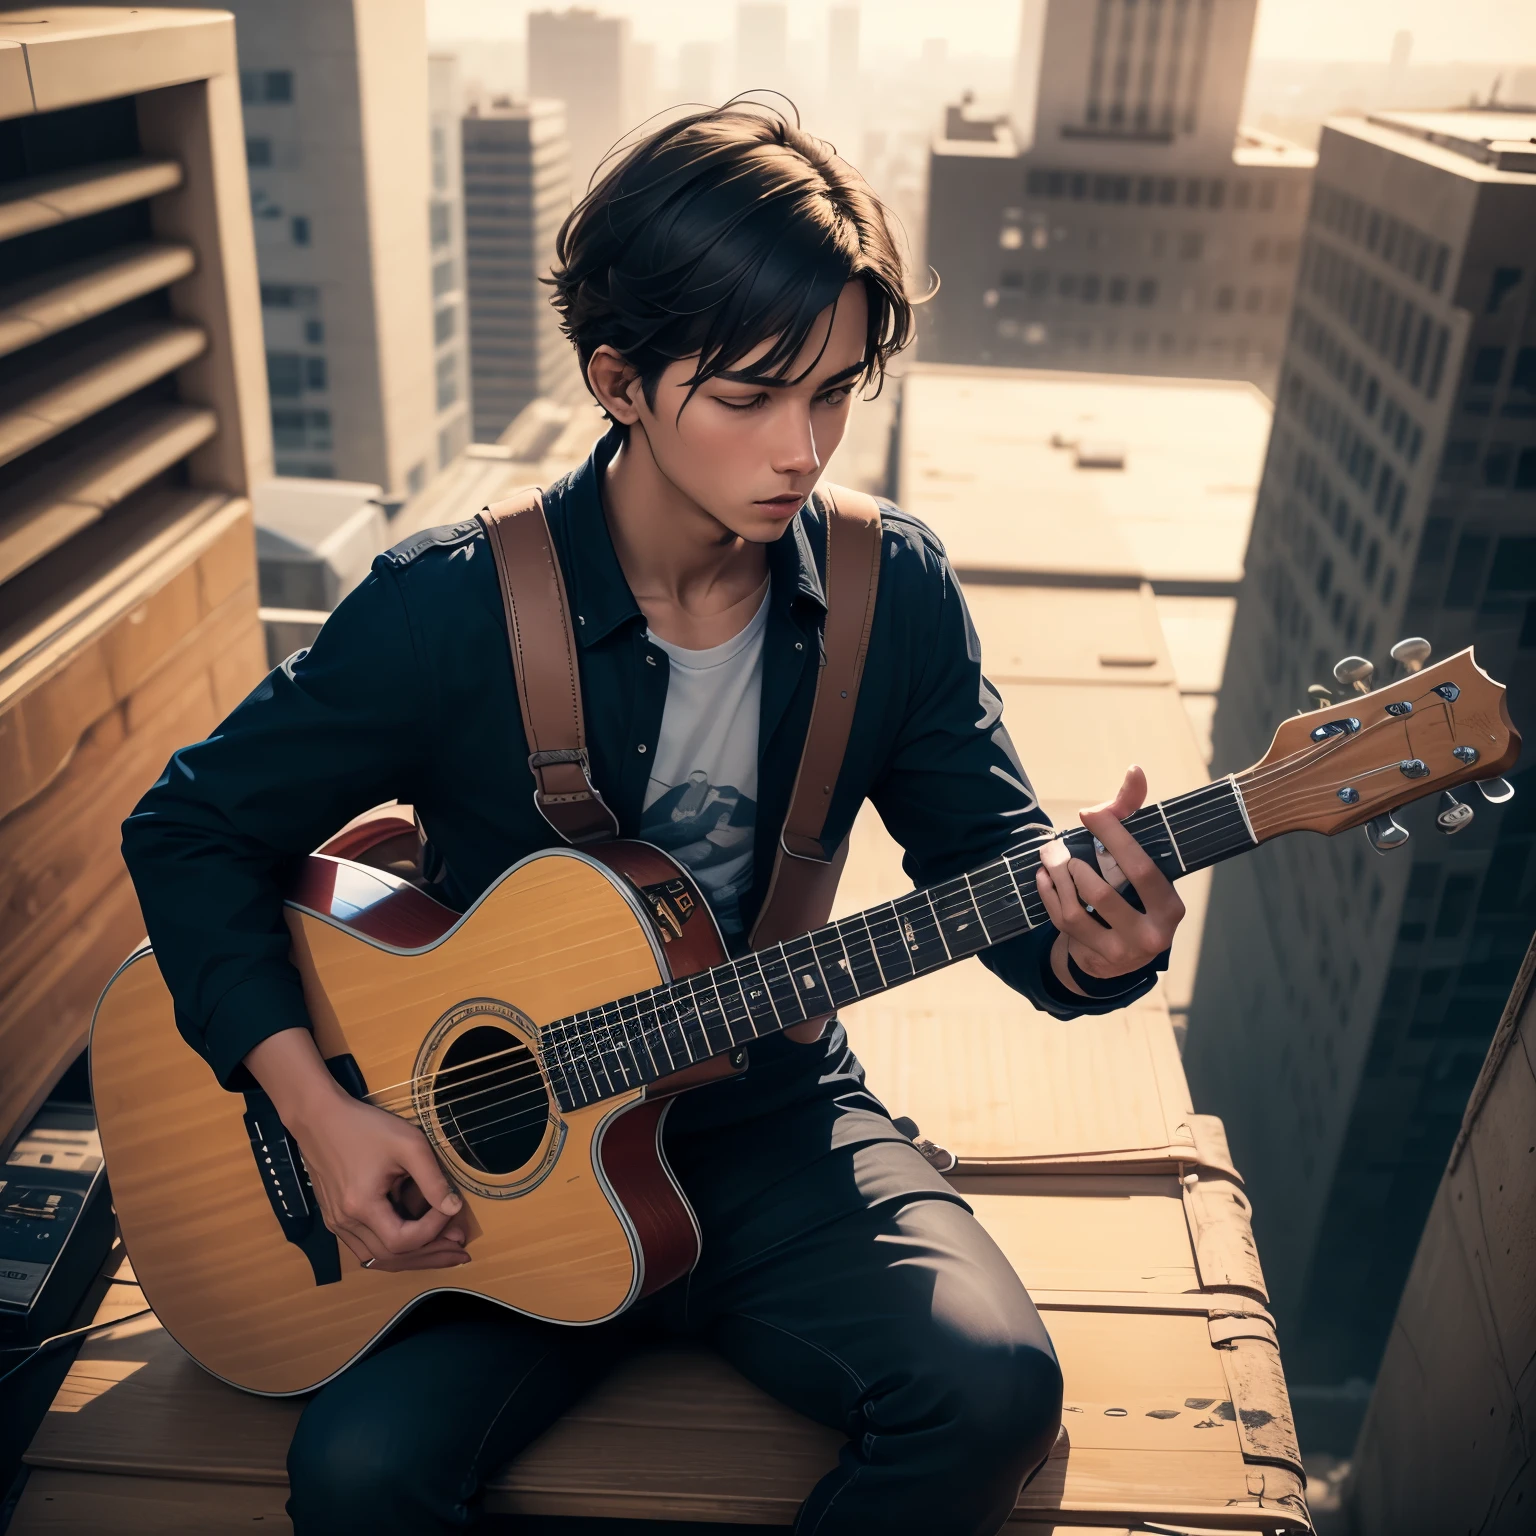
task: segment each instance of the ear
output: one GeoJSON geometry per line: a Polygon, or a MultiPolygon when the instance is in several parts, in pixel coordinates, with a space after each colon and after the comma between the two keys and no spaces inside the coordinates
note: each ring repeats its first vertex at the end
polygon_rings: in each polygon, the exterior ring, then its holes
{"type": "Polygon", "coordinates": [[[613,419],[625,425],[632,425],[640,418],[640,402],[635,396],[643,398],[638,372],[612,347],[605,344],[595,350],[587,364],[587,379],[595,399],[613,419]]]}

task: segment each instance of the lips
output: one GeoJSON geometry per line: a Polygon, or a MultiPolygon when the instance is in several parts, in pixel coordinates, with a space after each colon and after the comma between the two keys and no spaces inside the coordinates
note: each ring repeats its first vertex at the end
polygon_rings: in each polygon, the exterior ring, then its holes
{"type": "Polygon", "coordinates": [[[785,512],[797,510],[803,503],[806,497],[799,495],[787,494],[781,496],[760,500],[754,503],[765,510],[785,512]]]}

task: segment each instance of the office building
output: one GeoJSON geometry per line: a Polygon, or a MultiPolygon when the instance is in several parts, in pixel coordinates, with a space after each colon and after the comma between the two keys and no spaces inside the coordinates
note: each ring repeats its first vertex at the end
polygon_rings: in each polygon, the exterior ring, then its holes
{"type": "Polygon", "coordinates": [[[578,198],[585,192],[595,171],[636,120],[630,79],[631,49],[629,20],[600,14],[594,10],[573,7],[564,11],[533,11],[527,18],[527,96],[563,102],[568,145],[570,186],[578,198]]]}
{"type": "Polygon", "coordinates": [[[857,4],[835,4],[828,11],[828,93],[856,92],[860,73],[860,10],[857,4]]]}
{"type": "Polygon", "coordinates": [[[682,43],[678,51],[678,80],[677,101],[686,104],[717,104],[719,97],[719,49],[716,43],[705,40],[695,40],[682,43]]]}
{"type": "MultiPolygon", "coordinates": [[[[1330,684],[1335,659],[1356,652],[1389,676],[1388,648],[1403,635],[1430,638],[1439,658],[1475,643],[1479,664],[1508,687],[1510,716],[1528,729],[1536,718],[1536,133],[1536,112],[1390,112],[1329,122],[1324,131],[1270,442],[1214,729],[1214,769],[1239,770],[1265,753],[1275,721],[1307,705],[1309,684],[1330,684]]],[[[1296,1381],[1301,1429],[1347,1452],[1432,1195],[1536,916],[1530,792],[1499,808],[1467,792],[1476,819],[1454,838],[1436,835],[1433,802],[1400,813],[1412,843],[1380,857],[1357,830],[1333,839],[1293,836],[1217,870],[1191,1017],[1187,1064],[1198,1106],[1224,1115],[1255,1200],[1269,1279],[1296,1381]]]]}
{"type": "Polygon", "coordinates": [[[1314,154],[1238,124],[1257,0],[1105,0],[1097,5],[1025,0],[1012,116],[989,118],[953,108],[930,155],[927,257],[943,284],[923,313],[922,354],[933,361],[1249,379],[1271,389],[1281,348],[1314,154]]]}
{"type": "Polygon", "coordinates": [[[736,8],[736,54],[733,90],[762,89],[788,91],[790,84],[788,10],[782,0],[740,0],[736,8]]]}
{"type": "Polygon", "coordinates": [[[461,117],[463,96],[458,59],[452,54],[434,53],[429,57],[430,177],[429,227],[434,355],[433,382],[436,413],[436,451],[433,468],[441,471],[471,439],[468,315],[466,298],[461,117]]]}
{"type": "Polygon", "coordinates": [[[473,109],[462,121],[462,140],[473,428],[475,442],[495,442],[523,408],[541,394],[559,393],[572,371],[570,348],[559,329],[548,286],[540,281],[552,267],[556,234],[571,205],[565,106],[561,102],[537,99],[519,104],[502,101],[473,109]]]}
{"type": "Polygon", "coordinates": [[[395,503],[419,490],[439,463],[429,233],[429,121],[425,0],[228,0],[236,19],[246,149],[260,276],[277,473],[373,482],[395,503]]]}

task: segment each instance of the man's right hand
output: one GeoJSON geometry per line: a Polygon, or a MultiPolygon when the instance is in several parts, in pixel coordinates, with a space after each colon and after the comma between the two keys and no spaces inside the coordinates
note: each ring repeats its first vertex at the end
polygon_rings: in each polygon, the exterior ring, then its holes
{"type": "Polygon", "coordinates": [[[299,1143],[327,1228],[363,1262],[378,1270],[414,1270],[451,1267],[469,1262],[461,1199],[446,1179],[425,1137],[417,1127],[388,1112],[352,1098],[333,1080],[308,1030],[295,1027],[270,1036],[246,1055],[245,1063],[271,1099],[286,1127],[299,1143]]]}

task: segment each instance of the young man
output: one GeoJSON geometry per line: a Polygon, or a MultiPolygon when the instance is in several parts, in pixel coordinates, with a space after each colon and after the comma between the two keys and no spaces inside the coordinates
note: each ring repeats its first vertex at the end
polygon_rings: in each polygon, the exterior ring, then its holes
{"type": "MultiPolygon", "coordinates": [[[[824,512],[810,497],[859,385],[878,382],[912,326],[886,213],[854,170],[773,113],[730,106],[684,118],[642,141],[593,190],[562,229],[553,297],[609,429],[585,465],[545,492],[545,507],[574,613],[594,779],[626,835],[656,840],[692,869],[737,949],[762,904],[810,715],[824,616],[824,512]]],[[[747,1072],[681,1096],[667,1119],[666,1150],[704,1233],[698,1268],[613,1323],[588,1329],[546,1325],[463,1295],[432,1299],[307,1405],[288,1460],[297,1533],[449,1531],[473,1524],[483,1478],[556,1419],[633,1340],[665,1330],[705,1336],[746,1376],[794,1408],[849,1434],[840,1463],[808,1496],[796,1528],[807,1535],[977,1536],[997,1530],[1056,1437],[1063,1385],[1049,1339],[1017,1276],[956,1194],[891,1123],[834,1022],[818,1039],[793,1031],[753,1044],[747,1072]]],[[[441,865],[442,899],[463,908],[515,861],[555,840],[536,809],[495,572],[478,523],[418,535],[382,558],[305,651],[277,668],[209,739],[180,751],[125,825],[124,847],[183,1032],[228,1087],[256,1078],[300,1142],[328,1225],[360,1261],[379,1269],[442,1268],[445,1286],[474,1278],[459,1202],[415,1126],[343,1094],[325,1069],[311,1037],[281,910],[284,870],[356,813],[393,797],[415,805],[441,865]]],[[[838,845],[867,796],[907,851],[907,873],[927,883],[985,862],[1046,826],[980,669],[979,647],[945,553],[924,527],[885,505],[879,592],[852,736],[830,803],[826,846],[838,845]]],[[[1056,848],[1039,885],[1054,925],[993,948],[985,962],[1020,993],[1062,1019],[1121,1006],[1151,986],[1183,907],[1120,824],[1146,792],[1135,768],[1114,801],[1083,818],[1133,880],[1140,907],[1056,848]]]]}

